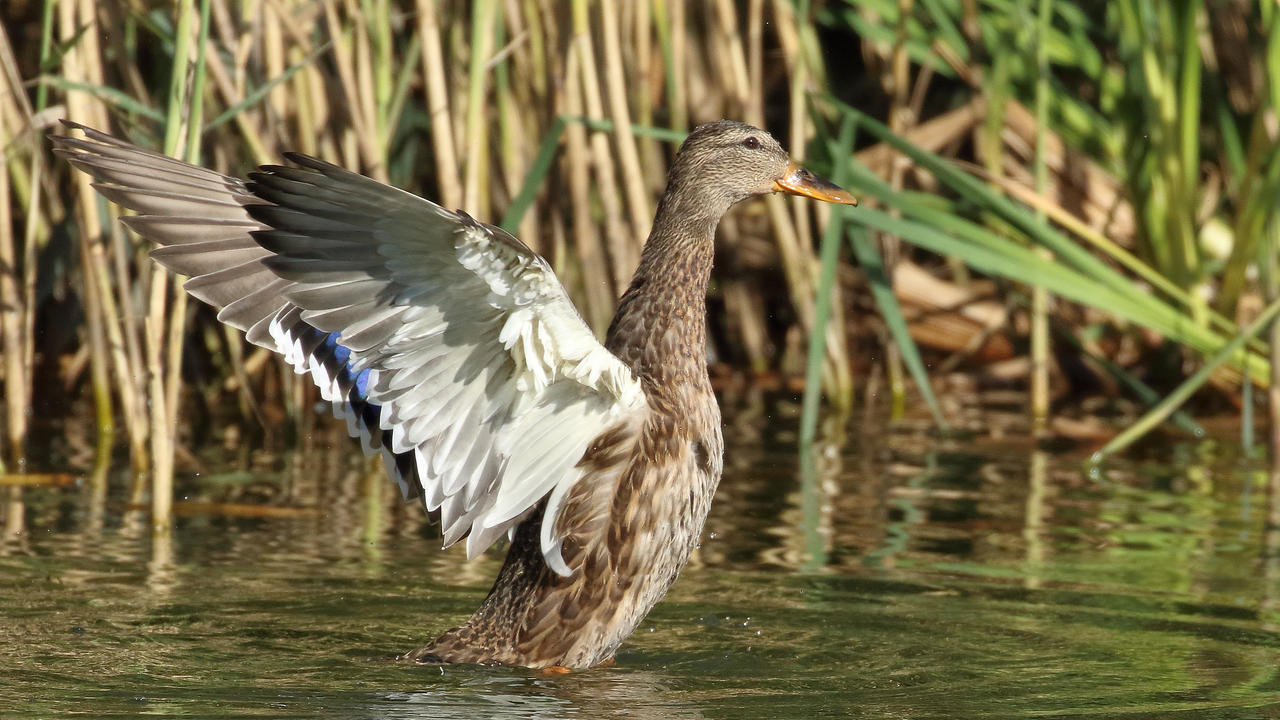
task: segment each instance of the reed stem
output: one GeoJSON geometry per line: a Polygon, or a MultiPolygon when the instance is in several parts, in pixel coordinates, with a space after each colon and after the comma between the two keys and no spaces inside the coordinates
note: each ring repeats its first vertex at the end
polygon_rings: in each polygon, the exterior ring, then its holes
{"type": "Polygon", "coordinates": [[[454,208],[462,207],[462,194],[459,189],[460,177],[450,110],[449,95],[445,73],[445,63],[439,37],[438,12],[436,0],[416,0],[418,31],[420,39],[428,115],[433,148],[437,185],[440,201],[445,207],[454,208]]]}
{"type": "Polygon", "coordinates": [[[647,94],[646,78],[641,77],[628,83],[623,66],[622,45],[616,17],[620,11],[616,0],[602,0],[600,12],[603,33],[605,64],[605,86],[608,96],[609,114],[614,124],[614,136],[627,205],[630,212],[632,236],[637,239],[637,245],[649,235],[652,212],[635,137],[630,131],[631,117],[627,96],[628,89],[641,95],[647,94]]]}
{"type": "MultiPolygon", "coordinates": [[[[185,316],[185,294],[180,291],[181,279],[175,280],[174,307],[168,309],[168,271],[156,264],[153,272],[148,315],[144,325],[146,339],[152,458],[151,476],[152,496],[152,530],[157,533],[167,533],[172,521],[175,432],[169,418],[176,417],[177,389],[181,356],[182,320],[185,316]],[[170,329],[166,343],[166,325],[170,329]]],[[[196,20],[195,0],[180,0],[177,10],[175,50],[171,72],[163,149],[167,155],[178,157],[190,152],[187,142],[191,135],[183,133],[188,123],[199,123],[200,118],[188,115],[188,64],[202,52],[199,45],[193,50],[191,40],[196,20]]],[[[202,38],[206,36],[207,21],[199,31],[202,38]]],[[[203,7],[207,12],[208,0],[203,0],[203,7]]]]}
{"type": "Polygon", "coordinates": [[[463,208],[477,217],[488,219],[491,215],[488,188],[488,132],[486,82],[488,73],[488,60],[493,50],[493,42],[496,5],[495,0],[477,0],[472,6],[471,46],[470,63],[468,71],[467,98],[465,128],[467,149],[464,188],[463,208]]]}
{"type": "MultiPolygon", "coordinates": [[[[1030,352],[1031,356],[1030,395],[1031,422],[1033,435],[1041,437],[1048,433],[1050,406],[1050,325],[1048,317],[1050,302],[1047,290],[1040,284],[1031,287],[1031,309],[1030,352]]],[[[1052,20],[1053,0],[1040,0],[1038,9],[1035,54],[1037,73],[1035,102],[1037,123],[1034,165],[1036,192],[1042,196],[1048,192],[1048,170],[1045,157],[1049,115],[1049,92],[1050,70],[1048,57],[1049,33],[1052,20]]],[[[1046,223],[1044,211],[1036,209],[1037,222],[1046,223]]],[[[1053,258],[1050,252],[1042,248],[1037,251],[1046,259],[1053,258]]]]}
{"type": "MultiPolygon", "coordinates": [[[[20,473],[25,466],[26,414],[29,403],[28,379],[23,367],[27,339],[23,335],[24,304],[20,292],[20,277],[14,240],[9,175],[8,171],[0,173],[0,334],[4,348],[5,424],[8,460],[20,473]]],[[[0,138],[10,138],[3,114],[0,114],[0,138]]],[[[0,453],[0,473],[8,472],[5,453],[0,453]]],[[[33,155],[33,170],[37,169],[39,153],[33,155]]],[[[33,185],[33,196],[38,195],[38,185],[33,185]]],[[[28,222],[34,222],[34,218],[28,217],[28,222]]]]}

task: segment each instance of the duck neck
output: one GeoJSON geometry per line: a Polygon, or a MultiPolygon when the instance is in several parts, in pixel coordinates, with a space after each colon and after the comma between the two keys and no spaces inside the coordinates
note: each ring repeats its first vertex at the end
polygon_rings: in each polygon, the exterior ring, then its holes
{"type": "Polygon", "coordinates": [[[678,185],[670,185],[659,203],[652,231],[643,249],[639,265],[627,290],[622,297],[605,345],[636,373],[649,394],[707,382],[705,297],[713,261],[715,228],[729,204],[682,192],[678,185]]]}

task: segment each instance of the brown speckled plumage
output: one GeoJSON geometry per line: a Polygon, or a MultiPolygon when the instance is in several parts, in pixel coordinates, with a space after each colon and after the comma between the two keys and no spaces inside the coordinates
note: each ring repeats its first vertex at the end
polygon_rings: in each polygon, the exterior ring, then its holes
{"type": "MultiPolygon", "coordinates": [[[[484,604],[466,623],[409,656],[426,662],[457,662],[583,668],[606,662],[674,582],[697,543],[722,471],[723,442],[720,413],[706,371],[705,293],[713,262],[715,228],[725,212],[740,199],[780,189],[775,184],[795,168],[777,143],[765,133],[745,124],[724,121],[698,127],[677,154],[638,268],[608,332],[606,347],[623,361],[641,381],[651,412],[642,422],[612,427],[601,434],[580,463],[591,470],[576,486],[558,521],[565,532],[563,556],[574,573],[566,579],[548,570],[536,545],[541,514],[536,512],[517,529],[506,561],[484,604]],[[743,146],[752,137],[759,147],[743,146]]],[[[819,190],[835,189],[813,178],[819,190]]]]}
{"type": "Polygon", "coordinates": [[[404,494],[440,517],[446,546],[463,538],[472,557],[510,530],[514,536],[504,566],[483,604],[470,619],[407,657],[422,661],[586,668],[608,660],[675,580],[697,542],[721,473],[723,447],[719,413],[705,367],[705,293],[712,264],[714,228],[730,206],[746,197],[778,191],[848,204],[854,198],[794,164],[768,133],[724,120],[694,129],[676,157],[634,280],[622,298],[604,347],[596,341],[545,262],[510,234],[312,157],[288,153],[289,166],[262,166],[245,181],[149,152],[87,127],[66,123],[84,137],[54,137],[56,152],[92,177],[103,196],[137,212],[125,224],[157,244],[153,259],[184,276],[187,292],[219,309],[218,320],[245,331],[248,341],[282,354],[298,373],[309,376],[369,454],[379,453],[404,494]]]}

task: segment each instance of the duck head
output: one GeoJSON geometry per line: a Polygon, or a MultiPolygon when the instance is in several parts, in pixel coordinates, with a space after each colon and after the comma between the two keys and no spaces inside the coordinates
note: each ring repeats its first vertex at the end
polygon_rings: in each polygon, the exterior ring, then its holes
{"type": "Polygon", "coordinates": [[[791,159],[781,146],[769,133],[744,123],[724,120],[698,126],[690,133],[681,146],[673,163],[669,178],[669,187],[707,204],[709,210],[723,211],[735,203],[752,196],[778,192],[808,197],[826,202],[853,205],[858,203],[852,194],[809,171],[791,159]]]}

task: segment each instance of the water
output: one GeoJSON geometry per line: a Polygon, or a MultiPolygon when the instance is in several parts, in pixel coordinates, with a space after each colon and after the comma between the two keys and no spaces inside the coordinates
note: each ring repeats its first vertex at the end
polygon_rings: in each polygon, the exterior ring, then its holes
{"type": "Polygon", "coordinates": [[[915,429],[859,436],[860,444],[822,452],[811,468],[799,467],[786,406],[730,418],[725,477],[700,551],[671,593],[621,649],[617,667],[556,676],[520,669],[412,666],[390,660],[464,618],[480,601],[500,562],[496,556],[467,564],[459,551],[439,552],[418,508],[402,505],[377,471],[369,472],[337,435],[314,436],[309,447],[275,457],[212,458],[185,487],[188,500],[169,543],[154,540],[125,505],[121,478],[106,495],[84,486],[24,489],[0,551],[0,718],[96,717],[467,718],[1280,718],[1280,532],[1266,530],[1271,503],[1266,472],[1210,443],[1171,446],[1113,466],[1096,482],[1079,470],[1087,448],[1054,456],[985,435],[943,442],[915,429]]]}

